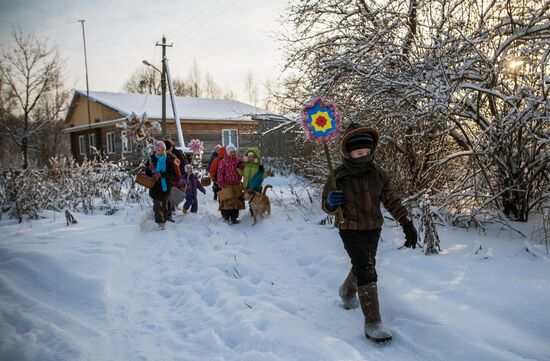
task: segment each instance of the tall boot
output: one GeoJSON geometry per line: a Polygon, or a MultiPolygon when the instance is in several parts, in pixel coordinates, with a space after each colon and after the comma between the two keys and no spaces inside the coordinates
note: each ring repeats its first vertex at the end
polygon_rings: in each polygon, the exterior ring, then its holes
{"type": "Polygon", "coordinates": [[[354,309],[359,307],[359,303],[356,295],[357,293],[357,285],[356,278],[351,271],[350,271],[342,284],[339,288],[338,292],[341,299],[343,303],[343,308],[347,310],[354,309]]]}
{"type": "Polygon", "coordinates": [[[380,313],[377,285],[374,281],[370,283],[357,288],[361,308],[365,318],[364,329],[365,336],[369,339],[376,342],[384,342],[392,339],[392,335],[390,331],[386,329],[382,323],[380,313]]]}

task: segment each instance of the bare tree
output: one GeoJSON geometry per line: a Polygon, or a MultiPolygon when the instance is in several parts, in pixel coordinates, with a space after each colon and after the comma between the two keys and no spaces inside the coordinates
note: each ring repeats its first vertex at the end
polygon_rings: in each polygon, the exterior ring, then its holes
{"type": "Polygon", "coordinates": [[[231,90],[227,90],[225,91],[224,92],[222,98],[226,100],[233,100],[237,99],[237,97],[236,93],[231,90]]]}
{"type": "Polygon", "coordinates": [[[38,141],[44,141],[43,131],[54,122],[59,121],[66,106],[68,94],[63,88],[61,73],[62,60],[58,47],[38,40],[34,34],[25,35],[20,31],[12,30],[13,46],[2,52],[0,59],[0,75],[4,94],[2,104],[1,127],[20,150],[22,161],[22,166],[25,170],[29,164],[29,150],[42,151],[38,141]]]}
{"type": "Polygon", "coordinates": [[[192,96],[193,94],[193,90],[192,86],[185,80],[177,77],[173,79],[173,86],[174,92],[176,96],[192,96]]]}
{"type": "Polygon", "coordinates": [[[196,97],[201,97],[203,93],[202,82],[202,78],[199,67],[197,63],[196,58],[193,62],[193,63],[192,67],[189,73],[188,82],[191,88],[191,96],[196,97]]]}
{"type": "Polygon", "coordinates": [[[254,75],[252,71],[250,71],[246,74],[245,83],[245,92],[247,96],[247,101],[251,104],[257,106],[258,100],[258,87],[257,87],[254,75]]]}
{"type": "Polygon", "coordinates": [[[124,90],[130,93],[147,94],[161,95],[161,73],[157,70],[149,66],[142,66],[135,70],[129,78],[124,85],[124,90]]]}
{"type": "MultiPolygon", "coordinates": [[[[135,71],[126,82],[124,86],[124,90],[131,93],[160,95],[162,94],[161,83],[161,73],[157,70],[151,67],[140,67],[135,71]]],[[[191,84],[187,81],[178,77],[173,78],[173,88],[176,96],[193,96],[193,92],[194,90],[191,84]]]]}
{"type": "Polygon", "coordinates": [[[291,109],[317,95],[333,98],[345,112],[345,120],[375,125],[382,130],[382,146],[378,157],[395,176],[400,188],[411,193],[439,192],[458,213],[467,206],[474,212],[485,207],[502,210],[512,218],[526,221],[530,211],[548,202],[550,152],[548,80],[546,65],[550,56],[550,3],[531,0],[463,0],[455,1],[325,0],[315,2],[293,1],[284,20],[294,25],[293,31],[285,35],[287,58],[286,69],[294,74],[285,83],[284,104],[291,109]]]}
{"type": "Polygon", "coordinates": [[[220,89],[215,82],[209,72],[206,72],[205,77],[205,96],[208,98],[214,99],[219,98],[221,93],[220,89]]]}

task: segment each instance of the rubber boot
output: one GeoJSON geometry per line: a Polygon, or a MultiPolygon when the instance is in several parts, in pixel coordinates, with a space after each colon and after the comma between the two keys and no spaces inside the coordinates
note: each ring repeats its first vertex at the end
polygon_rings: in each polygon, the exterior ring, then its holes
{"type": "Polygon", "coordinates": [[[354,309],[359,307],[359,302],[356,295],[357,293],[357,289],[356,278],[351,271],[350,271],[342,284],[339,288],[338,292],[341,299],[343,303],[343,308],[347,310],[354,309]]]}
{"type": "Polygon", "coordinates": [[[364,329],[365,336],[369,339],[375,342],[383,342],[391,340],[392,336],[391,332],[384,327],[381,320],[377,287],[377,283],[373,282],[357,288],[360,305],[365,318],[364,329]]]}

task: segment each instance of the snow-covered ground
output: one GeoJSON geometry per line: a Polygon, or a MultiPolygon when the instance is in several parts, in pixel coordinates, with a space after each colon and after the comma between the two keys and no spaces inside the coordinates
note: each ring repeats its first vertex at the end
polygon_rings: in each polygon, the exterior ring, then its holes
{"type": "MultiPolygon", "coordinates": [[[[75,214],[80,223],[67,227],[61,214],[45,213],[48,218],[20,225],[4,217],[0,229],[0,360],[119,360],[123,361],[202,360],[550,360],[550,262],[542,247],[524,240],[513,232],[496,229],[487,234],[444,227],[439,228],[444,253],[436,256],[424,256],[420,250],[398,249],[404,241],[401,229],[390,222],[385,224],[377,256],[382,317],[395,336],[391,344],[377,345],[367,340],[362,333],[362,315],[359,309],[347,311],[340,307],[337,289],[351,267],[336,230],[318,223],[324,216],[318,208],[309,214],[293,203],[288,184],[293,183],[297,192],[301,190],[295,178],[275,177],[267,180],[275,186],[271,198],[282,197],[284,203],[273,201],[273,214],[252,227],[249,213],[241,212],[242,224],[230,225],[222,221],[209,188],[206,196],[199,194],[199,213],[176,217],[176,224],[168,224],[166,231],[156,229],[150,208],[127,207],[112,216],[75,214]]],[[[529,235],[531,225],[522,225],[529,235]]]]}

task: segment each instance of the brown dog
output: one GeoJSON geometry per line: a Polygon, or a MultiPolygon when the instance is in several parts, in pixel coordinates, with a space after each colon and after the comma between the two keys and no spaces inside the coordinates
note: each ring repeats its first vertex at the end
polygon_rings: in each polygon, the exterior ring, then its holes
{"type": "Polygon", "coordinates": [[[268,188],[272,188],[272,185],[265,185],[262,193],[252,190],[244,190],[244,199],[249,201],[249,204],[251,207],[253,218],[253,225],[255,225],[257,221],[257,214],[262,216],[265,212],[269,216],[271,212],[271,207],[269,197],[265,194],[268,188]]]}

